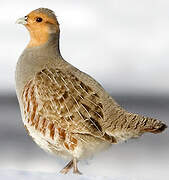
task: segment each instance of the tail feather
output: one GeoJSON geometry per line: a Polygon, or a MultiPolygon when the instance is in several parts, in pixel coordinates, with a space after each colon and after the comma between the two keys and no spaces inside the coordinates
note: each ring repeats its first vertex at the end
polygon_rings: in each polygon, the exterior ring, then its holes
{"type": "Polygon", "coordinates": [[[142,116],[137,114],[133,114],[131,113],[129,117],[129,122],[128,127],[132,127],[133,130],[136,130],[142,134],[142,133],[147,132],[155,133],[155,134],[163,132],[167,127],[167,125],[161,121],[154,118],[142,116]]]}
{"type": "Polygon", "coordinates": [[[148,132],[156,134],[159,133],[163,132],[167,127],[167,125],[161,122],[162,121],[155,120],[158,121],[158,125],[150,127],[151,128],[146,128],[145,127],[144,132],[148,132]]]}
{"type": "Polygon", "coordinates": [[[147,117],[136,114],[131,113],[120,110],[122,111],[117,111],[118,113],[118,115],[115,114],[112,119],[114,119],[111,121],[111,125],[106,128],[106,132],[109,136],[113,136],[115,138],[117,142],[122,142],[131,138],[135,138],[140,136],[144,133],[148,132],[156,134],[159,133],[163,132],[167,127],[167,125],[161,121],[154,118],[147,117]]]}

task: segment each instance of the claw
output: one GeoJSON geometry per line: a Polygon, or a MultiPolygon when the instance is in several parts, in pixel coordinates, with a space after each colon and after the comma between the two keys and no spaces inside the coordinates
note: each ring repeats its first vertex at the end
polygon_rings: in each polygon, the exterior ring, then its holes
{"type": "Polygon", "coordinates": [[[75,174],[82,175],[82,174],[78,169],[75,171],[72,172],[75,174]]]}

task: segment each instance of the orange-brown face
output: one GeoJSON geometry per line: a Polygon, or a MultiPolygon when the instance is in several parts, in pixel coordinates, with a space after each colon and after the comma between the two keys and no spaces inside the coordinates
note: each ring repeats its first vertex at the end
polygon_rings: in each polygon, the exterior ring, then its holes
{"type": "Polygon", "coordinates": [[[28,14],[28,15],[24,17],[25,23],[20,22],[18,23],[24,24],[30,33],[31,39],[28,45],[28,47],[33,47],[42,45],[47,42],[51,33],[55,33],[59,32],[59,25],[57,21],[56,17],[51,17],[44,13],[40,12],[32,11],[32,12],[28,14]]]}

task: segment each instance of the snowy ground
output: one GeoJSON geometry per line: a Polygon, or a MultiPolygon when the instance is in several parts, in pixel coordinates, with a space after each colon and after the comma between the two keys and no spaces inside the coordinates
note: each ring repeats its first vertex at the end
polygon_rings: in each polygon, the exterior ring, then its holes
{"type": "Polygon", "coordinates": [[[124,177],[118,177],[112,178],[114,177],[99,176],[95,176],[77,175],[64,175],[53,173],[32,172],[21,171],[5,170],[6,171],[0,170],[0,179],[3,180],[47,180],[51,179],[54,180],[72,180],[70,179],[77,180],[137,180],[144,180],[143,178],[133,177],[128,178],[124,177]]]}

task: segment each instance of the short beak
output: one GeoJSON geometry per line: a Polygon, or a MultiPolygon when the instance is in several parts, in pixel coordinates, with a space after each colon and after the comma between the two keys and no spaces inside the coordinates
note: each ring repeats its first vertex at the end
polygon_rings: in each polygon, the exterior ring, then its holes
{"type": "Polygon", "coordinates": [[[27,20],[25,17],[21,17],[23,18],[19,18],[16,22],[16,24],[21,24],[26,25],[27,23],[26,19],[27,20]]]}

